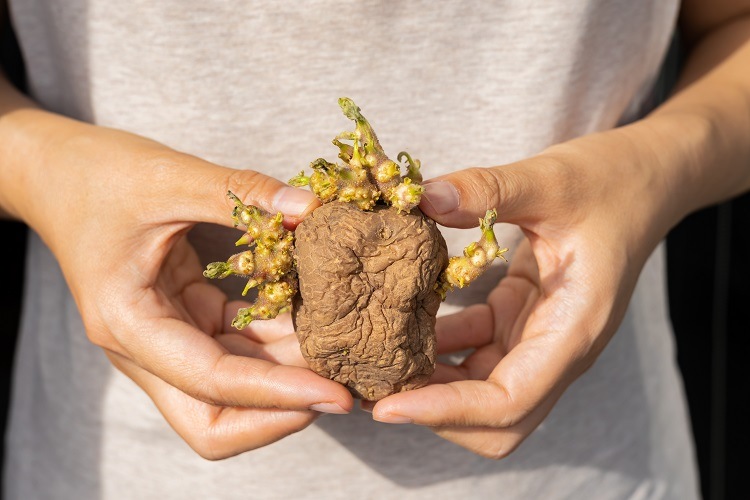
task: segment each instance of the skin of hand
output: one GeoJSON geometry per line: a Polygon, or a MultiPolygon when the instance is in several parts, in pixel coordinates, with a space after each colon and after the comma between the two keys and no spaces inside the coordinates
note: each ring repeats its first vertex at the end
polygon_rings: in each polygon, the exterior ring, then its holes
{"type": "Polygon", "coordinates": [[[219,459],[262,446],[306,427],[322,412],[347,413],[352,407],[352,398],[343,386],[314,374],[303,361],[288,313],[270,322],[257,322],[241,333],[228,326],[237,309],[248,304],[233,302],[202,276],[203,268],[185,235],[195,223],[204,222],[230,226],[233,203],[225,196],[229,189],[248,203],[285,214],[285,225],[291,229],[318,204],[312,194],[254,172],[223,168],[133,134],[82,123],[40,110],[4,82],[0,82],[0,150],[3,154],[0,176],[0,206],[6,214],[24,221],[40,235],[57,259],[78,306],[90,341],[104,349],[114,365],[144,389],[179,435],[204,458],[219,459]]]}
{"type": "Polygon", "coordinates": [[[734,9],[738,3],[719,2],[718,14],[707,3],[685,2],[683,16],[695,44],[676,93],[651,115],[631,125],[576,139],[550,148],[536,157],[501,167],[469,169],[426,182],[422,210],[440,223],[452,227],[471,227],[487,208],[497,207],[499,220],[519,224],[527,237],[512,257],[507,275],[490,294],[486,303],[437,320],[439,351],[450,352],[481,344],[460,366],[439,366],[431,386],[390,396],[372,406],[374,420],[390,423],[411,423],[428,426],[441,436],[483,456],[499,459],[508,455],[541,423],[568,386],[593,364],[621,322],[639,274],[648,256],[672,226],[690,211],[750,190],[750,80],[746,79],[750,61],[750,19],[734,9]],[[695,10],[710,9],[708,18],[695,10]],[[711,26],[698,25],[712,18],[711,26]]]}

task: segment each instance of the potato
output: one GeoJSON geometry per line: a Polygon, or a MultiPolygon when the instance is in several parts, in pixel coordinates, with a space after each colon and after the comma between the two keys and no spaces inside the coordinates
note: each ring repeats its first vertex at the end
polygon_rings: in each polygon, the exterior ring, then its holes
{"type": "Polygon", "coordinates": [[[379,400],[387,395],[425,385],[434,371],[436,354],[435,319],[441,299],[436,283],[448,260],[446,244],[435,223],[416,209],[405,215],[385,206],[376,206],[373,211],[362,211],[348,203],[332,202],[316,210],[300,224],[295,233],[295,253],[301,293],[294,305],[293,316],[303,356],[315,372],[345,385],[356,398],[379,400]]]}
{"type": "Polygon", "coordinates": [[[451,289],[468,285],[508,250],[499,248],[493,229],[497,214],[490,209],[479,223],[483,236],[464,250],[464,256],[448,258],[445,242],[435,223],[417,208],[423,192],[419,162],[403,151],[396,159],[406,158],[406,173],[385,154],[371,126],[351,99],[341,98],[338,103],[345,115],[356,123],[355,131],[339,134],[333,141],[342,164],[319,158],[311,163],[312,174],[308,176],[303,171],[289,182],[294,186],[309,186],[323,204],[301,223],[294,234],[282,227],[283,214],[271,214],[245,203],[229,192],[236,205],[232,215],[236,225],[247,228],[236,244],[250,247],[225,261],[210,263],[203,275],[211,279],[237,275],[248,279],[243,295],[257,286],[259,296],[250,307],[240,309],[232,324],[240,330],[255,320],[269,319],[291,309],[303,355],[314,372],[344,384],[355,397],[372,400],[425,385],[434,371],[436,358],[435,319],[440,302],[451,289]]]}

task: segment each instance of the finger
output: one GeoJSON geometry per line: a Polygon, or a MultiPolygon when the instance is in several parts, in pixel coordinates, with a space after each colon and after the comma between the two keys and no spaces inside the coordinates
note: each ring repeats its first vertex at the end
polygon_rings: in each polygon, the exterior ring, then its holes
{"type": "MultiPolygon", "coordinates": [[[[430,381],[431,384],[446,383],[462,380],[486,380],[508,351],[516,345],[530,311],[539,298],[539,294],[533,282],[520,275],[506,276],[489,296],[487,304],[468,308],[461,312],[445,317],[448,322],[437,330],[450,329],[450,325],[460,329],[463,325],[470,325],[477,332],[475,338],[474,351],[457,366],[438,364],[436,371],[430,381]],[[473,313],[472,308],[481,308],[483,312],[473,313]],[[485,328],[490,328],[492,332],[489,336],[485,328]],[[489,312],[489,318],[483,316],[489,312]]],[[[441,325],[440,317],[437,324],[441,325]]],[[[440,339],[438,345],[440,350],[440,339]]]]}
{"type": "Polygon", "coordinates": [[[515,258],[513,264],[515,268],[513,273],[506,276],[488,297],[488,305],[492,312],[493,332],[493,338],[491,342],[479,347],[466,358],[460,365],[450,369],[441,370],[441,376],[445,383],[453,381],[469,379],[474,380],[487,380],[506,354],[510,351],[520,342],[528,317],[539,300],[540,292],[532,277],[518,269],[519,265],[532,271],[537,268],[530,266],[525,266],[521,260],[515,258]]]}
{"type": "Polygon", "coordinates": [[[320,414],[313,411],[294,411],[248,408],[217,408],[192,398],[118,354],[108,352],[109,358],[118,369],[133,380],[148,394],[167,421],[175,430],[194,450],[206,459],[222,459],[267,445],[306,427],[320,414]]]}
{"type": "MultiPolygon", "coordinates": [[[[312,192],[306,189],[295,188],[277,180],[259,173],[247,170],[234,170],[228,169],[212,185],[216,193],[209,202],[219,206],[219,212],[223,212],[223,224],[228,226],[227,217],[235,205],[226,195],[227,191],[233,192],[244,204],[256,206],[274,214],[280,212],[284,214],[286,225],[291,228],[295,227],[305,216],[321,204],[312,192]],[[223,206],[216,202],[220,199],[224,200],[223,206]]],[[[217,222],[219,218],[212,220],[206,220],[201,222],[217,222]]],[[[218,212],[213,216],[221,216],[218,212]]]]}
{"type": "Polygon", "coordinates": [[[525,161],[500,167],[466,169],[426,181],[423,185],[425,189],[420,207],[425,214],[445,226],[465,228],[477,226],[479,218],[483,218],[487,210],[495,208],[498,212],[499,220],[528,226],[550,215],[551,198],[556,195],[558,190],[565,190],[563,175],[546,160],[534,158],[525,161]],[[549,186],[554,186],[556,192],[550,193],[549,186]]]}
{"type": "Polygon", "coordinates": [[[445,363],[438,363],[434,374],[430,379],[430,384],[444,384],[461,380],[486,380],[494,369],[502,359],[506,351],[503,345],[499,342],[495,342],[479,348],[473,352],[458,365],[453,365],[445,363]]]}
{"type": "Polygon", "coordinates": [[[432,430],[439,436],[486,458],[495,459],[500,459],[505,457],[515,450],[518,446],[533,429],[521,429],[520,425],[509,429],[497,429],[486,427],[452,427],[436,428],[432,430]]]}
{"type": "Polygon", "coordinates": [[[451,382],[468,379],[467,369],[461,365],[451,365],[443,363],[437,363],[433,374],[429,380],[429,384],[447,384],[451,382]]]}
{"type": "Polygon", "coordinates": [[[239,170],[218,166],[185,154],[161,155],[152,161],[150,171],[153,178],[151,198],[162,200],[161,206],[170,219],[188,222],[208,222],[232,227],[231,213],[235,203],[227,197],[227,192],[232,191],[244,204],[256,206],[272,213],[283,212],[287,226],[293,227],[311,211],[319,205],[319,201],[309,190],[292,187],[278,180],[251,170],[239,170]]]}
{"type": "Polygon", "coordinates": [[[478,304],[469,307],[457,313],[438,318],[436,324],[436,333],[438,349],[438,354],[444,354],[482,346],[492,341],[494,327],[492,309],[486,304],[478,304]]]}
{"type": "Polygon", "coordinates": [[[118,337],[131,358],[141,367],[196,399],[221,406],[237,406],[299,410],[325,408],[332,413],[344,413],[350,411],[353,403],[350,393],[340,384],[316,375],[308,369],[278,365],[267,361],[231,354],[213,338],[175,318],[158,318],[149,321],[135,331],[118,337]]]}
{"type": "Polygon", "coordinates": [[[439,427],[431,429],[437,434],[443,438],[482,456],[492,459],[502,459],[517,449],[520,444],[537,428],[550,412],[559,397],[555,393],[526,418],[517,424],[507,428],[499,429],[488,427],[439,427]]]}
{"type": "Polygon", "coordinates": [[[265,360],[277,364],[307,368],[308,365],[301,353],[299,345],[296,336],[292,335],[285,337],[269,343],[261,343],[254,341],[239,333],[219,334],[215,339],[232,354],[265,360]]]}
{"type": "MultiPolygon", "coordinates": [[[[226,295],[218,288],[211,284],[198,281],[187,286],[182,290],[181,297],[184,303],[181,316],[190,319],[198,329],[211,335],[222,331],[219,316],[213,312],[219,310],[227,300],[226,295]]],[[[172,303],[179,304],[178,300],[172,303]]]]}

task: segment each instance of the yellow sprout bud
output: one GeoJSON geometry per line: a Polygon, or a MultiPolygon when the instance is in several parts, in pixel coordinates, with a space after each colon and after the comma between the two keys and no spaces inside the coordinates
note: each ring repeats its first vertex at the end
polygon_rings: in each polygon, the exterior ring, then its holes
{"type": "Polygon", "coordinates": [[[477,241],[470,244],[465,248],[463,257],[451,257],[447,267],[436,284],[436,289],[443,299],[448,291],[455,287],[463,288],[479,277],[490,265],[496,256],[504,259],[503,255],[509,249],[499,247],[494,233],[493,226],[497,217],[496,210],[488,210],[484,218],[479,220],[482,237],[477,241]]]}
{"type": "Polygon", "coordinates": [[[377,181],[384,183],[396,178],[400,176],[400,169],[398,165],[394,162],[390,160],[387,160],[380,165],[377,171],[376,176],[377,181]]]}
{"type": "MultiPolygon", "coordinates": [[[[255,261],[253,253],[251,251],[247,251],[240,254],[238,254],[237,258],[234,262],[234,266],[237,270],[237,274],[241,274],[246,275],[250,274],[254,271],[255,267],[255,261]]],[[[230,264],[232,261],[230,258],[230,264]]]]}
{"type": "MultiPolygon", "coordinates": [[[[293,246],[294,234],[283,227],[283,214],[279,212],[273,215],[253,206],[245,206],[231,191],[229,195],[236,204],[232,214],[236,225],[243,224],[247,229],[246,233],[237,241],[237,245],[246,244],[251,246],[250,250],[233,255],[225,262],[215,262],[208,265],[203,275],[209,278],[224,278],[232,274],[246,277],[248,281],[242,293],[243,297],[251,288],[259,287],[259,294],[252,306],[240,310],[234,320],[233,325],[238,328],[243,328],[255,319],[271,319],[281,311],[290,308],[292,298],[298,289],[294,267],[293,246]]],[[[316,168],[316,173],[322,172],[316,168]]]]}
{"type": "Polygon", "coordinates": [[[410,178],[407,177],[399,184],[390,190],[388,198],[390,204],[400,212],[404,211],[408,213],[410,211],[419,204],[424,189],[421,185],[413,183],[410,178]]]}

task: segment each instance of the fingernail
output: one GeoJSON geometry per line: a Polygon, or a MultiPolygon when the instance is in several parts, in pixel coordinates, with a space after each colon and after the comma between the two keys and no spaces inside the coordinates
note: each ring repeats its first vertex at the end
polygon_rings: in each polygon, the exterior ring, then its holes
{"type": "Polygon", "coordinates": [[[441,215],[445,214],[457,209],[459,204],[459,195],[457,189],[451,183],[444,181],[435,182],[424,184],[424,193],[422,199],[433,209],[436,214],[441,215]]]}
{"type": "Polygon", "coordinates": [[[323,413],[336,414],[345,414],[350,413],[335,403],[318,403],[310,406],[309,409],[315,411],[323,413]]]}
{"type": "Polygon", "coordinates": [[[279,190],[272,201],[273,207],[275,210],[289,216],[301,216],[315,200],[315,195],[309,191],[291,187],[284,187],[279,190]]]}
{"type": "Polygon", "coordinates": [[[373,419],[380,422],[384,423],[397,424],[406,424],[413,423],[413,419],[400,415],[387,414],[383,415],[373,415],[373,419]]]}

